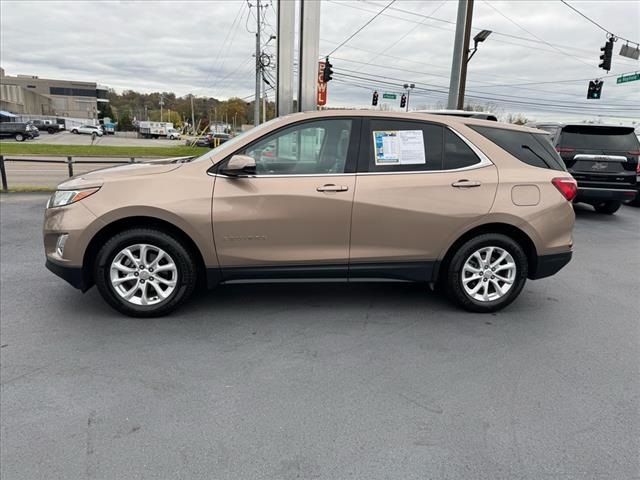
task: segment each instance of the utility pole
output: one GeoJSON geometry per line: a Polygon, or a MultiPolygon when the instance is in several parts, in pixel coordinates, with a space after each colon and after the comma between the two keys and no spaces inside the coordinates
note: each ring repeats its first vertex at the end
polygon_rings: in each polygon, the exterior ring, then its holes
{"type": "Polygon", "coordinates": [[[163,120],[163,106],[164,104],[163,97],[161,94],[159,103],[161,112],[160,122],[164,121],[163,120]]]}
{"type": "Polygon", "coordinates": [[[469,4],[472,9],[473,0],[458,0],[458,7],[452,63],[448,101],[448,109],[457,109],[461,82],[462,67],[467,55],[468,46],[465,48],[465,30],[467,19],[470,25],[471,19],[471,15],[467,15],[469,4]]]}
{"type": "Polygon", "coordinates": [[[258,126],[260,122],[260,93],[261,71],[262,67],[260,59],[261,50],[260,40],[261,42],[260,23],[260,0],[256,0],[256,12],[257,28],[256,37],[255,66],[256,69],[255,74],[255,89],[254,112],[254,126],[258,126]]]}
{"type": "Polygon", "coordinates": [[[191,105],[191,117],[192,123],[191,128],[193,133],[195,133],[195,124],[194,109],[193,98],[193,94],[190,95],[191,105]]]}
{"type": "Polygon", "coordinates": [[[289,0],[277,0],[277,30],[276,97],[275,101],[276,107],[276,116],[280,116],[289,114],[293,112],[294,75],[293,70],[295,50],[295,18],[296,2],[289,0]]]}
{"type": "Polygon", "coordinates": [[[468,62],[470,58],[468,55],[469,49],[470,38],[472,23],[474,0],[469,0],[467,8],[467,13],[466,15],[463,44],[464,42],[464,48],[463,61],[461,67],[460,83],[456,109],[460,110],[464,109],[464,100],[466,84],[467,70],[468,62]]]}

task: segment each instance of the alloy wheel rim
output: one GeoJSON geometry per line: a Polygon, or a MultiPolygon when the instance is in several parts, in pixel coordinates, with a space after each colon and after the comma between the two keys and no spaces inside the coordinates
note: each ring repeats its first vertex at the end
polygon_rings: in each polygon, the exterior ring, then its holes
{"type": "Polygon", "coordinates": [[[148,244],[135,244],[125,248],[116,254],[110,266],[110,276],[111,286],[119,297],[129,303],[140,306],[155,305],[164,301],[173,293],[177,285],[178,271],[175,262],[167,252],[156,246],[148,244]]]}
{"type": "Polygon", "coordinates": [[[461,279],[464,290],[469,297],[480,302],[489,302],[497,300],[505,296],[511,289],[515,281],[517,269],[515,262],[511,254],[503,248],[491,246],[478,249],[469,256],[465,262],[461,271],[461,279]]]}

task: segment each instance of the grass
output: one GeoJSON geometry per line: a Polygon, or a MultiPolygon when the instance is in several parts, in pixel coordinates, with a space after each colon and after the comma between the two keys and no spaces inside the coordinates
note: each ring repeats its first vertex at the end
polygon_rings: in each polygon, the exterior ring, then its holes
{"type": "Polygon", "coordinates": [[[27,155],[89,157],[93,156],[102,157],[124,157],[128,158],[133,157],[140,158],[144,157],[155,158],[170,157],[193,156],[199,156],[209,151],[209,148],[205,147],[178,146],[166,147],[122,146],[82,145],[58,145],[19,143],[10,143],[0,142],[0,155],[6,156],[15,155],[27,155]]]}

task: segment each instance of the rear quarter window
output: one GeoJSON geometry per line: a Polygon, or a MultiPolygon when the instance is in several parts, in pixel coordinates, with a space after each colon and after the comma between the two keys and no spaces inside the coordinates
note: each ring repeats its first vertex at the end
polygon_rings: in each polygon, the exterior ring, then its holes
{"type": "Polygon", "coordinates": [[[537,134],[514,130],[480,126],[472,125],[467,125],[472,129],[479,133],[516,158],[529,165],[541,168],[566,171],[566,169],[562,160],[552,146],[548,135],[544,134],[537,134]]]}

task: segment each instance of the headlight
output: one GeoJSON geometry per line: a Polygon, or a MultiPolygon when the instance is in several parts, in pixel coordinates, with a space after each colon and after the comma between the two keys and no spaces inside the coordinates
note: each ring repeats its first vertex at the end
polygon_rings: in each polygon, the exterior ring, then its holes
{"type": "Polygon", "coordinates": [[[93,194],[98,191],[100,187],[95,187],[81,190],[59,190],[53,193],[47,204],[47,208],[59,207],[71,204],[81,200],[93,194]]]}

